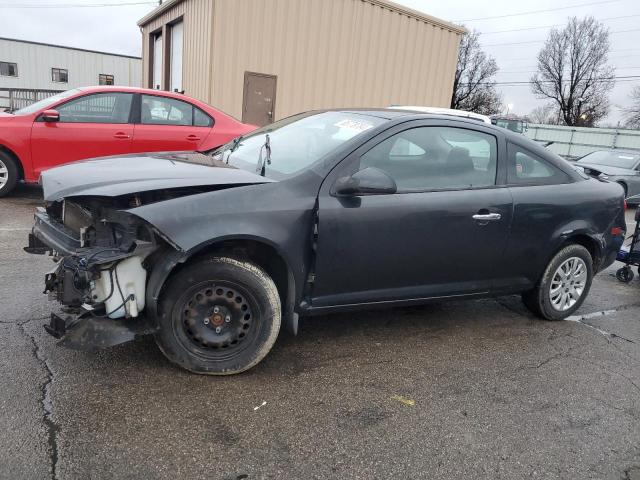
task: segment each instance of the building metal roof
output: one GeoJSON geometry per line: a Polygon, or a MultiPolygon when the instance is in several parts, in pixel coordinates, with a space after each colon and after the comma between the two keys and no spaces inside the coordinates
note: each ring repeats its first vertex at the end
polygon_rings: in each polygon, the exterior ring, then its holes
{"type": "Polygon", "coordinates": [[[40,42],[11,38],[4,37],[0,37],[0,40],[37,45],[64,49],[98,54],[121,57],[139,60],[141,60],[141,57],[122,54],[80,48],[40,42]]]}
{"type": "MultiPolygon", "coordinates": [[[[424,13],[398,4],[388,0],[360,0],[366,3],[379,6],[437,26],[464,35],[467,31],[464,27],[440,19],[424,13]]],[[[165,0],[162,4],[141,19],[137,23],[138,26],[143,26],[156,18],[161,14],[184,0],[165,0]]]]}

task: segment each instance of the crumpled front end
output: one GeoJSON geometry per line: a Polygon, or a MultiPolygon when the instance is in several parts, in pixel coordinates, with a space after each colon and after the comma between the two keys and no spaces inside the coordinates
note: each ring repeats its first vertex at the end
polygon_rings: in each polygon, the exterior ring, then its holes
{"type": "Polygon", "coordinates": [[[25,251],[36,254],[50,253],[56,263],[54,269],[45,275],[45,293],[61,305],[61,312],[52,313],[50,324],[45,327],[47,331],[68,346],[85,350],[108,347],[134,339],[136,335],[153,332],[153,328],[144,317],[146,284],[150,258],[160,249],[161,243],[151,227],[142,220],[128,213],[123,208],[137,204],[122,204],[132,199],[89,198],[67,199],[51,203],[46,208],[38,208],[35,214],[35,223],[25,251]]]}

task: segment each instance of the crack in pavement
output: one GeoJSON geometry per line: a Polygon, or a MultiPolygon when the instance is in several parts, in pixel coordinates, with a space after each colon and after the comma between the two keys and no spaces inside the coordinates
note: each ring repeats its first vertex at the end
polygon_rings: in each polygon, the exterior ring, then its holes
{"type": "Polygon", "coordinates": [[[614,333],[609,332],[596,326],[586,322],[585,320],[593,318],[597,318],[613,314],[624,309],[610,309],[591,313],[579,316],[570,316],[564,319],[565,321],[576,322],[596,331],[607,338],[619,338],[627,342],[634,344],[636,343],[635,341],[614,333]]]}
{"type": "Polygon", "coordinates": [[[48,438],[51,480],[57,480],[57,475],[58,451],[57,438],[59,427],[53,419],[53,404],[51,396],[51,387],[53,382],[54,374],[36,341],[35,337],[27,332],[23,325],[37,319],[33,319],[17,324],[23,335],[29,339],[32,344],[32,354],[42,366],[46,373],[47,378],[41,386],[41,402],[43,410],[43,421],[47,430],[48,438]]]}

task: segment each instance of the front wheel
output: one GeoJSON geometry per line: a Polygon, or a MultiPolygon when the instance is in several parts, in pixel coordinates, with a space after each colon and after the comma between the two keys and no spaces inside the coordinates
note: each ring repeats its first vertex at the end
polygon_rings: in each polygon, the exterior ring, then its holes
{"type": "Polygon", "coordinates": [[[281,321],[281,307],[277,289],[271,278],[260,268],[248,262],[224,257],[210,257],[186,267],[170,279],[159,305],[158,323],[160,328],[156,336],[156,342],[161,350],[170,361],[194,373],[214,375],[226,375],[238,373],[249,369],[261,361],[271,349],[279,332],[281,321]]]}
{"type": "Polygon", "coordinates": [[[559,251],[551,260],[537,286],[532,290],[523,294],[523,300],[526,306],[535,314],[547,320],[562,320],[569,316],[581,306],[589,291],[593,277],[592,257],[586,248],[580,245],[570,245],[559,251]]]}
{"type": "Polygon", "coordinates": [[[15,187],[18,181],[20,175],[18,166],[15,159],[0,150],[0,197],[3,197],[9,194],[15,187]]]}

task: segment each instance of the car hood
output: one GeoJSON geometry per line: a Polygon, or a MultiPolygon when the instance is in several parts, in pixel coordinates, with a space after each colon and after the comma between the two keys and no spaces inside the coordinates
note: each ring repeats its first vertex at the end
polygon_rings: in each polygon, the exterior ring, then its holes
{"type": "Polygon", "coordinates": [[[204,186],[218,186],[225,187],[268,183],[274,180],[226,164],[206,155],[194,152],[162,152],[98,158],[64,165],[44,171],[40,176],[45,201],[55,201],[66,197],[83,196],[99,196],[114,197],[134,193],[177,188],[204,186]]]}
{"type": "Polygon", "coordinates": [[[631,169],[609,166],[594,164],[590,163],[576,162],[575,165],[583,168],[588,169],[594,172],[604,173],[606,175],[635,175],[635,171],[631,169]]]}

